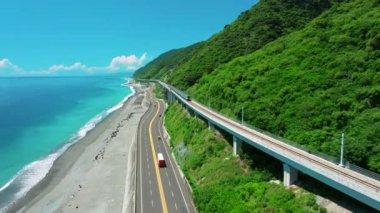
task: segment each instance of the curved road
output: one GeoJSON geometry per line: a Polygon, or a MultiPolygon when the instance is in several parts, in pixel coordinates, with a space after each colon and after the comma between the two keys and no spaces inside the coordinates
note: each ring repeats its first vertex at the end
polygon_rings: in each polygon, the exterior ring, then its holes
{"type": "Polygon", "coordinates": [[[142,118],[138,129],[137,146],[137,177],[136,212],[165,212],[193,212],[191,200],[191,195],[187,189],[175,163],[170,153],[170,148],[164,140],[163,127],[163,115],[166,107],[163,102],[151,97],[150,91],[147,91],[146,98],[149,104],[148,109],[142,118]],[[167,168],[159,168],[157,162],[157,153],[162,153],[166,162],[167,168]]]}
{"type": "Polygon", "coordinates": [[[169,92],[171,101],[173,101],[173,96],[197,114],[217,126],[248,143],[275,157],[281,161],[290,165],[304,173],[313,177],[374,208],[380,211],[380,181],[347,168],[344,168],[329,161],[287,144],[277,139],[245,126],[222,115],[193,100],[189,101],[184,98],[177,89],[160,81],[156,81],[169,92]]]}

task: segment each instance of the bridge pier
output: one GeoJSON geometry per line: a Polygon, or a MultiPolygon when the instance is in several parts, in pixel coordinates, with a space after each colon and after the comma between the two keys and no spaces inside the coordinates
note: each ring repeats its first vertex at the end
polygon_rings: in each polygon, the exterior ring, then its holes
{"type": "Polygon", "coordinates": [[[233,136],[233,155],[235,155],[235,156],[239,154],[241,150],[242,144],[242,140],[238,138],[235,136],[233,136]]]}
{"type": "Polygon", "coordinates": [[[290,187],[290,185],[291,185],[298,180],[298,170],[285,163],[283,164],[284,174],[284,186],[286,187],[290,187]]]}
{"type": "Polygon", "coordinates": [[[172,103],[172,93],[171,95],[170,91],[166,90],[166,96],[169,103],[172,103]]]}
{"type": "Polygon", "coordinates": [[[175,101],[175,97],[173,93],[171,91],[170,93],[171,103],[174,103],[175,101]]]}
{"type": "Polygon", "coordinates": [[[169,102],[172,103],[173,103],[173,95],[170,91],[169,93],[169,102]]]}
{"type": "Polygon", "coordinates": [[[214,129],[214,125],[212,124],[210,120],[208,120],[208,128],[211,129],[209,130],[214,129]]]}
{"type": "Polygon", "coordinates": [[[187,109],[189,113],[192,117],[196,117],[196,112],[194,110],[187,108],[187,109]]]}

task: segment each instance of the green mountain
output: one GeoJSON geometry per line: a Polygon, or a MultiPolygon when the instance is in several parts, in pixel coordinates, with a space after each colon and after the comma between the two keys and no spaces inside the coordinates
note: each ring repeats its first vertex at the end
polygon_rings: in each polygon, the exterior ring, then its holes
{"type": "Polygon", "coordinates": [[[196,44],[189,46],[185,48],[177,49],[169,51],[161,55],[153,61],[142,68],[136,71],[134,75],[135,77],[144,78],[160,78],[164,80],[168,80],[167,76],[171,75],[170,73],[174,72],[191,58],[195,54],[203,47],[203,42],[201,42],[196,44]]]}
{"type": "Polygon", "coordinates": [[[204,77],[193,87],[189,91],[197,99],[205,103],[211,95],[213,107],[233,117],[240,117],[240,106],[245,106],[245,118],[248,123],[319,151],[339,157],[339,141],[341,133],[346,133],[346,157],[349,161],[371,169],[380,173],[380,14],[379,1],[367,1],[355,0],[338,4],[334,6],[301,30],[279,39],[251,54],[235,59],[231,62],[218,68],[215,72],[204,77]]]}
{"type": "Polygon", "coordinates": [[[181,88],[186,88],[194,84],[201,77],[205,74],[210,73],[221,64],[228,62],[233,58],[251,53],[268,43],[280,37],[303,27],[312,19],[317,16],[330,5],[329,0],[263,0],[254,6],[249,10],[241,13],[237,20],[230,25],[226,25],[224,29],[220,33],[216,34],[208,40],[185,48],[170,51],[160,56],[146,66],[136,71],[135,76],[141,78],[159,78],[167,81],[181,88]]]}
{"type": "MultiPolygon", "coordinates": [[[[331,7],[320,14],[330,3],[322,1],[269,1],[262,1],[247,12],[242,13],[236,21],[219,33],[190,51],[186,48],[181,50],[189,53],[183,60],[179,60],[170,72],[151,69],[146,73],[143,67],[135,76],[160,78],[186,89],[197,100],[204,103],[211,101],[211,106],[229,116],[236,118],[241,116],[241,107],[244,106],[244,118],[247,123],[308,147],[313,150],[321,151],[330,155],[339,156],[339,141],[341,133],[346,133],[345,158],[350,162],[380,172],[380,0],[346,0],[333,3],[331,7]],[[264,20],[281,19],[281,23],[269,21],[272,25],[264,20]],[[315,11],[307,16],[302,16],[308,11],[315,11]],[[229,30],[237,33],[240,28],[239,34],[228,34],[229,30]],[[260,45],[256,45],[259,38],[262,38],[260,45]],[[253,22],[253,20],[263,20],[260,22],[253,22]]],[[[153,60],[147,67],[157,62],[153,60]]],[[[167,66],[164,62],[161,68],[167,66]]]]}

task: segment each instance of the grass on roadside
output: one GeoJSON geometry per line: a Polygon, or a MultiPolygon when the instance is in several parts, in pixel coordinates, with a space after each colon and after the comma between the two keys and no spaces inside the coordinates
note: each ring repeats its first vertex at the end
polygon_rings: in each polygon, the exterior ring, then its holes
{"type": "Polygon", "coordinates": [[[227,140],[221,135],[212,130],[208,129],[204,122],[192,116],[177,104],[171,104],[166,112],[165,121],[165,125],[171,137],[171,145],[174,151],[176,158],[189,181],[194,192],[194,200],[199,212],[308,212],[325,211],[316,204],[314,195],[305,191],[298,193],[286,189],[281,185],[268,182],[275,177],[271,172],[261,167],[255,167],[255,162],[247,156],[240,158],[232,155],[232,148],[227,140]]]}

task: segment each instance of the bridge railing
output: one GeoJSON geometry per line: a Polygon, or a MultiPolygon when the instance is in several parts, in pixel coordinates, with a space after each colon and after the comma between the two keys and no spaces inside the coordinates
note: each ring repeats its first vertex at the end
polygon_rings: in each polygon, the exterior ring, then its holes
{"type": "MultiPolygon", "coordinates": [[[[297,148],[302,150],[308,153],[326,160],[335,164],[339,165],[340,161],[341,160],[337,157],[332,156],[324,153],[313,150],[308,147],[286,139],[278,136],[266,131],[260,129],[246,123],[242,124],[251,129],[253,129],[273,138],[297,148]]],[[[345,160],[344,163],[344,167],[351,170],[359,173],[366,176],[374,179],[380,181],[380,174],[374,172],[356,165],[349,162],[349,161],[345,160]]]]}
{"type": "MultiPolygon", "coordinates": [[[[333,163],[339,165],[340,161],[341,160],[337,157],[331,156],[311,149],[298,143],[291,141],[266,131],[253,126],[247,123],[243,122],[243,124],[242,125],[256,131],[280,141],[313,155],[333,163]]],[[[363,175],[374,179],[380,181],[380,174],[374,172],[361,167],[351,163],[347,161],[344,161],[344,167],[351,170],[359,173],[363,175]]],[[[215,110],[210,107],[206,106],[193,98],[197,103],[208,109],[213,112],[221,115],[229,119],[241,124],[241,121],[240,121],[235,118],[215,110]]]]}
{"type": "MultiPolygon", "coordinates": [[[[339,158],[322,153],[311,149],[298,143],[291,141],[266,131],[253,126],[247,123],[243,122],[243,124],[242,125],[256,131],[268,136],[276,139],[282,142],[287,144],[304,151],[308,153],[321,158],[328,161],[338,165],[340,162],[339,158]]],[[[374,179],[380,181],[380,174],[361,167],[351,163],[347,161],[344,162],[344,167],[347,169],[354,171],[363,175],[374,179]]],[[[191,99],[195,101],[197,101],[196,102],[209,110],[213,112],[221,115],[229,119],[241,124],[241,121],[240,121],[235,118],[215,110],[205,105],[193,98],[191,99]]]]}
{"type": "Polygon", "coordinates": [[[374,172],[361,167],[354,164],[351,164],[351,163],[347,161],[346,163],[345,161],[345,168],[347,168],[353,171],[357,172],[366,176],[374,179],[380,181],[380,174],[374,172]]]}

